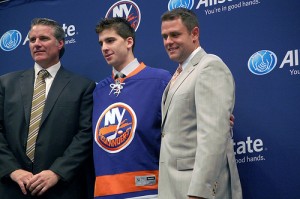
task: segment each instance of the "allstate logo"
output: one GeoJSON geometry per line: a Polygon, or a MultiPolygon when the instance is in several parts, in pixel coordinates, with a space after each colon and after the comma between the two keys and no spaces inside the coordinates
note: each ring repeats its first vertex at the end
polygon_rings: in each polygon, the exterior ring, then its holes
{"type": "Polygon", "coordinates": [[[170,11],[176,8],[186,8],[190,10],[192,9],[194,4],[194,0],[170,0],[168,4],[168,10],[170,11]]]}
{"type": "Polygon", "coordinates": [[[107,12],[105,16],[105,18],[120,17],[126,18],[130,23],[133,28],[134,28],[136,32],[138,28],[141,20],[141,13],[139,8],[135,2],[128,0],[121,0],[112,5],[107,12]]]}
{"type": "Polygon", "coordinates": [[[22,39],[22,36],[20,32],[16,30],[10,30],[3,34],[3,35],[0,40],[0,46],[2,50],[7,51],[11,51],[18,47],[22,39]]]}
{"type": "Polygon", "coordinates": [[[121,151],[129,145],[133,139],[135,135],[135,131],[137,123],[137,119],[135,113],[131,107],[124,103],[114,103],[105,109],[100,116],[97,123],[95,130],[95,134],[94,138],[99,147],[106,151],[110,153],[116,153],[121,151]]]}
{"type": "Polygon", "coordinates": [[[250,71],[254,74],[259,75],[263,75],[268,73],[272,71],[275,67],[277,63],[277,56],[272,51],[266,50],[262,50],[255,53],[249,58],[248,63],[248,67],[250,71]]]}

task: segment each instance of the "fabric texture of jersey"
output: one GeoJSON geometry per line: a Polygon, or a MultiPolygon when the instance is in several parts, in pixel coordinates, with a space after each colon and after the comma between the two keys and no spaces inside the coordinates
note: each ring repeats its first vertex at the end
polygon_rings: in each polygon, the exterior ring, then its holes
{"type": "Polygon", "coordinates": [[[161,69],[157,69],[146,66],[142,63],[132,74],[121,80],[114,80],[111,76],[98,83],[93,95],[94,99],[93,120],[94,144],[93,142],[94,162],[96,175],[95,190],[95,198],[115,199],[134,198],[144,198],[155,198],[158,186],[158,166],[161,135],[161,100],[162,94],[171,77],[170,73],[161,69]],[[117,87],[119,92],[114,92],[117,87]]]}

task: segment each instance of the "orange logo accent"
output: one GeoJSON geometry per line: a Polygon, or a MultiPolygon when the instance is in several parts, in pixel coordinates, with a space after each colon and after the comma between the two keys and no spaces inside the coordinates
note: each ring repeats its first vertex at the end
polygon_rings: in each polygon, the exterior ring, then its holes
{"type": "Polygon", "coordinates": [[[115,153],[119,152],[124,149],[130,144],[134,137],[137,121],[135,113],[131,107],[124,103],[116,103],[111,105],[103,111],[98,120],[95,131],[95,140],[98,145],[104,150],[110,153],[115,153]]]}

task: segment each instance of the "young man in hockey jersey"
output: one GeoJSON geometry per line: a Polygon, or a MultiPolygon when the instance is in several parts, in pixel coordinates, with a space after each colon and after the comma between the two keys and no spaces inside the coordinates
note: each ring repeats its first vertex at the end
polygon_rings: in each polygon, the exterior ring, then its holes
{"type": "Polygon", "coordinates": [[[115,17],[117,18],[103,19],[96,27],[96,32],[99,36],[99,41],[102,53],[108,64],[112,66],[112,75],[99,82],[93,94],[94,98],[93,119],[94,143],[93,149],[94,155],[94,161],[96,176],[94,198],[116,199],[133,198],[153,199],[157,198],[158,178],[158,165],[161,135],[161,99],[163,92],[171,77],[170,73],[164,70],[152,68],[137,60],[134,56],[133,51],[135,40],[135,31],[126,19],[115,17]]]}

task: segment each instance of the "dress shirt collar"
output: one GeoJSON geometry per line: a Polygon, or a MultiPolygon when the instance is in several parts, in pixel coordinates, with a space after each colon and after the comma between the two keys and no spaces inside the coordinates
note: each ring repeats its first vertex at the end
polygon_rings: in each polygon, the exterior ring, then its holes
{"type": "MultiPolygon", "coordinates": [[[[121,73],[127,76],[139,66],[140,64],[136,58],[135,59],[122,69],[120,72],[121,73]]],[[[113,70],[113,74],[115,74],[119,73],[117,70],[116,71],[114,67],[113,70]]]]}
{"type": "Polygon", "coordinates": [[[201,47],[200,46],[194,50],[190,55],[182,64],[182,71],[183,69],[184,71],[187,66],[189,62],[195,55],[195,54],[201,50],[201,47]]]}
{"type": "MultiPolygon", "coordinates": [[[[54,78],[61,66],[60,60],[58,63],[51,66],[47,68],[47,70],[49,73],[51,78],[54,78]]],[[[43,69],[41,66],[36,63],[35,63],[34,67],[35,73],[35,77],[37,77],[38,72],[43,69]]]]}

